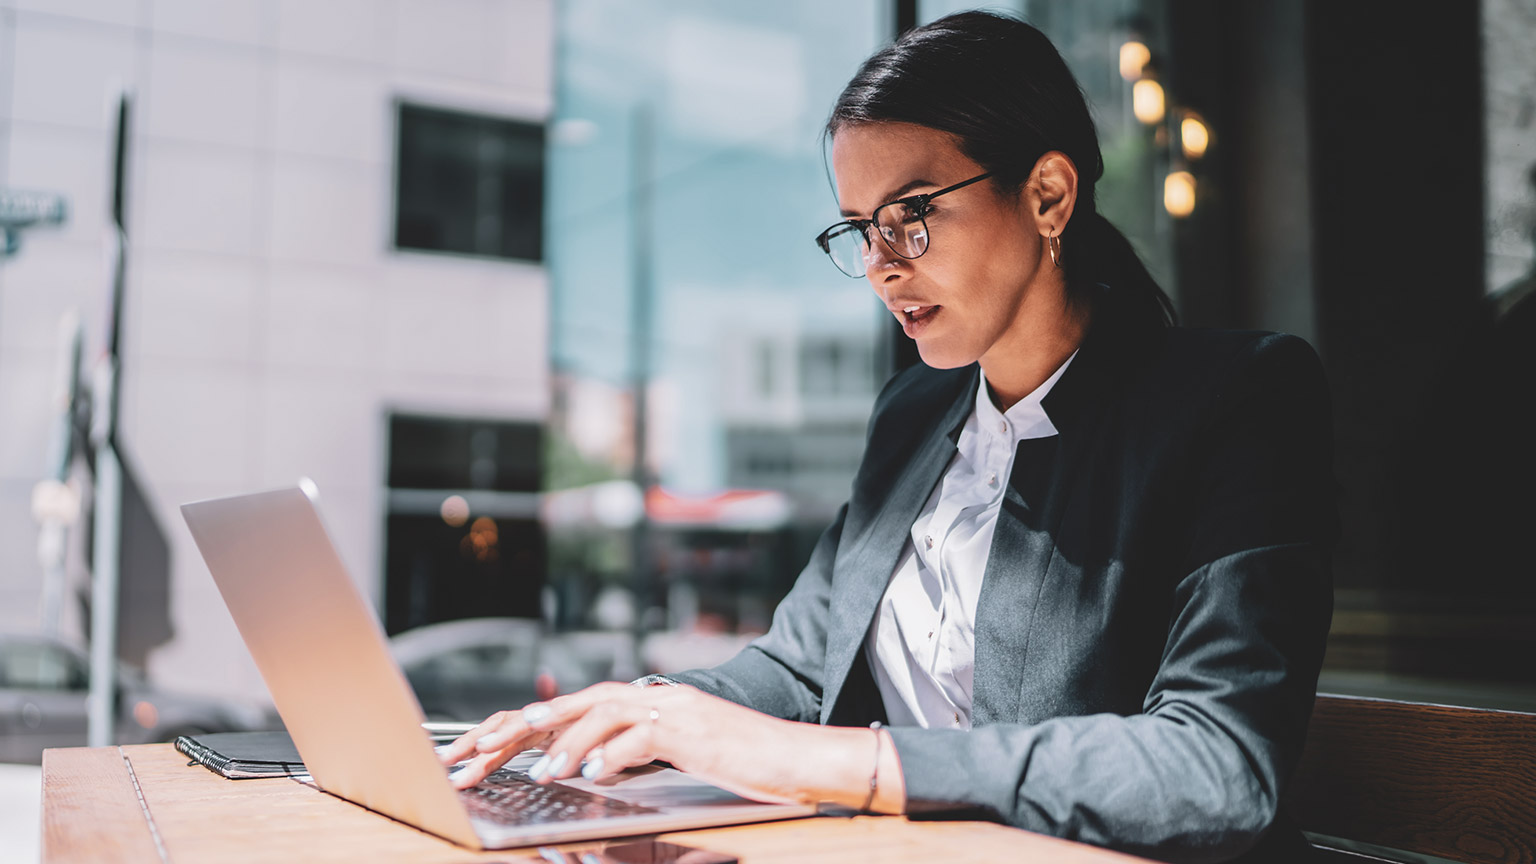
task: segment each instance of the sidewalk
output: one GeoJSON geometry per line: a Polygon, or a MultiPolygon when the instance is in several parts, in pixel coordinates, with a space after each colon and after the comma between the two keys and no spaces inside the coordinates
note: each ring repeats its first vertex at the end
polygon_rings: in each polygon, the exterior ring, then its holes
{"type": "Polygon", "coordinates": [[[38,864],[40,853],[41,770],[39,766],[0,763],[0,864],[38,864]]]}

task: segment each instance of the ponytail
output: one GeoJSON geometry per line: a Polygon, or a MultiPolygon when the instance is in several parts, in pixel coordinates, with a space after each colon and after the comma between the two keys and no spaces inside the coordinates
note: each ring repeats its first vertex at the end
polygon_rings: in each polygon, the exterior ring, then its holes
{"type": "Polygon", "coordinates": [[[1079,296],[1091,296],[1099,311],[1128,321],[1165,327],[1177,323],[1177,314],[1170,299],[1156,282],[1126,237],[1095,208],[1086,213],[1075,213],[1062,235],[1063,266],[1067,271],[1069,289],[1079,296]]]}

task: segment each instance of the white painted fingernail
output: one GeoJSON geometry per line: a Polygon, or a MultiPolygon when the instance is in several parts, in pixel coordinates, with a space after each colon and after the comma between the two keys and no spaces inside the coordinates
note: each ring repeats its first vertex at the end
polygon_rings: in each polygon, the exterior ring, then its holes
{"type": "Polygon", "coordinates": [[[522,712],[522,718],[528,725],[533,726],[541,722],[549,717],[551,712],[550,708],[544,704],[534,704],[524,708],[522,712]]]}
{"type": "Polygon", "coordinates": [[[569,754],[561,752],[548,767],[550,777],[554,777],[560,774],[569,762],[569,754]]]}
{"type": "Polygon", "coordinates": [[[583,766],[581,772],[582,776],[589,781],[594,779],[601,774],[604,766],[604,758],[600,755],[588,760],[583,766]]]}
{"type": "Polygon", "coordinates": [[[462,777],[465,775],[468,770],[467,766],[456,769],[449,773],[448,777],[453,784],[459,785],[462,777]]]}
{"type": "Polygon", "coordinates": [[[551,757],[546,753],[534,763],[528,770],[528,774],[530,778],[537,780],[541,778],[549,768],[551,763],[551,757]]]}

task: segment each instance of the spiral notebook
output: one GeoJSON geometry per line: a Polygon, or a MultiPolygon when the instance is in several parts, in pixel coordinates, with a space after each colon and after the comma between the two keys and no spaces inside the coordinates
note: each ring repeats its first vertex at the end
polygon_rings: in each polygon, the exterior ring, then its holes
{"type": "Polygon", "coordinates": [[[267,777],[279,777],[305,773],[304,765],[288,733],[281,731],[239,732],[211,733],[194,736],[179,736],[174,743],[175,748],[193,761],[229,779],[247,779],[267,777]]]}

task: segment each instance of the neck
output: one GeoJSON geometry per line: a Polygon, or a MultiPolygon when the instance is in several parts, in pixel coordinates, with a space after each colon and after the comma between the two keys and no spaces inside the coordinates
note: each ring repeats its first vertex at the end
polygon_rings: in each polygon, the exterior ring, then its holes
{"type": "Polygon", "coordinates": [[[991,398],[1000,411],[1006,411],[1045,382],[1080,346],[1088,330],[1091,314],[1089,303],[1072,303],[1063,287],[1062,291],[1050,292],[1047,301],[1038,304],[1041,308],[1029,309],[1030,303],[1022,304],[1019,316],[1007,335],[980,359],[991,398]]]}

